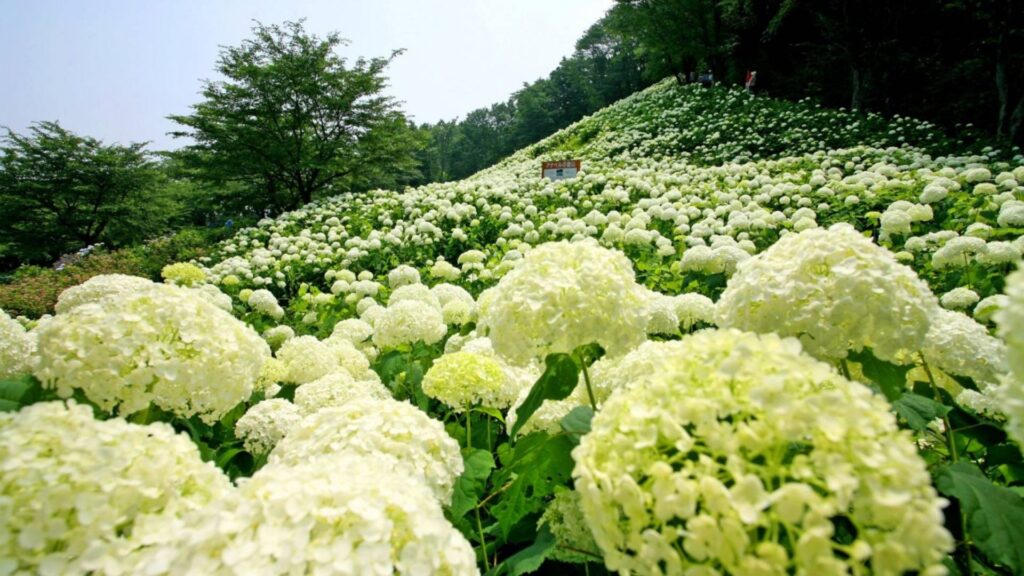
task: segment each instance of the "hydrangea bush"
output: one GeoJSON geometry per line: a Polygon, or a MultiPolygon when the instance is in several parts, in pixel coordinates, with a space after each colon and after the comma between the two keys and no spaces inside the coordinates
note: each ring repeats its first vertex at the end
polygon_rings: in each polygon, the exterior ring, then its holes
{"type": "Polygon", "coordinates": [[[332,196],[239,231],[195,261],[168,266],[162,283],[126,276],[99,276],[62,294],[53,318],[0,318],[0,409],[5,451],[0,462],[0,572],[141,574],[472,574],[476,573],[779,574],[1024,574],[1024,455],[1024,271],[1024,157],[1016,150],[968,147],[926,123],[783,102],[724,88],[679,87],[671,79],[611,106],[463,181],[332,196]],[[537,177],[540,161],[581,159],[578,177],[555,182],[537,177]]]}

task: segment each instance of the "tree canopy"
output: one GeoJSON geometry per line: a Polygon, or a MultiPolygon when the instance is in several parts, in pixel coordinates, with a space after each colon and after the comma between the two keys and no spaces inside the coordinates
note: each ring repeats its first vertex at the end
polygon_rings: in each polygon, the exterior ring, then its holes
{"type": "Polygon", "coordinates": [[[225,79],[204,82],[203,101],[193,106],[192,114],[169,116],[185,128],[173,134],[195,140],[180,153],[201,178],[216,182],[243,182],[249,187],[248,206],[273,211],[295,208],[327,190],[359,190],[400,184],[417,172],[413,154],[420,141],[395,100],[383,93],[388,83],[383,71],[402,52],[398,49],[386,57],[362,58],[350,62],[335,51],[348,43],[335,32],[321,38],[305,31],[301,21],[275,25],[256,24],[252,38],[238,46],[222,48],[216,69],[225,79]]]}
{"type": "Polygon", "coordinates": [[[66,252],[99,242],[118,244],[135,242],[158,232],[174,210],[170,201],[155,190],[160,174],[140,143],[126,145],[106,145],[96,139],[77,135],[54,122],[39,122],[30,127],[27,134],[18,134],[8,129],[0,147],[0,212],[6,216],[0,220],[0,258],[31,262],[49,261],[66,252]]]}

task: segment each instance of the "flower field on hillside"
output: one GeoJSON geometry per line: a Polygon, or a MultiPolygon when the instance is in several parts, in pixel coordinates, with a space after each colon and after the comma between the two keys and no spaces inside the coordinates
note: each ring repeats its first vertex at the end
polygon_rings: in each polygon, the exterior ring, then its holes
{"type": "Polygon", "coordinates": [[[608,108],[468,179],[412,189],[335,196],[240,231],[198,261],[167,266],[162,283],[120,275],[98,276],[61,294],[54,317],[0,321],[0,574],[688,574],[1024,574],[1024,157],[945,137],[933,126],[908,118],[884,118],[664,82],[608,108]],[[542,160],[581,159],[579,177],[553,182],[538,177],[542,160]]]}

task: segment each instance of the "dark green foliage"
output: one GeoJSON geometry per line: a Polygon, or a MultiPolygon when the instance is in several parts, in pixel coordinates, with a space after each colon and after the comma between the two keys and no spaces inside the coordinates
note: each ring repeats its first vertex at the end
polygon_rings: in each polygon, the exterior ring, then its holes
{"type": "Polygon", "coordinates": [[[169,117],[185,128],[174,135],[192,137],[197,142],[177,154],[199,178],[215,184],[233,182],[246,188],[245,205],[256,210],[277,211],[299,207],[321,193],[398,186],[416,173],[412,153],[420,144],[419,136],[391,98],[382,94],[387,82],[383,71],[401,51],[395,51],[388,57],[359,59],[351,63],[334,52],[347,43],[336,32],[321,38],[306,32],[301,21],[269,26],[256,24],[252,39],[222,50],[216,70],[226,79],[204,83],[203,101],[193,106],[193,114],[169,117]]]}
{"type": "Polygon", "coordinates": [[[135,243],[163,232],[177,205],[158,185],[160,177],[155,164],[143,149],[144,144],[134,143],[127,146],[107,145],[93,138],[76,135],[54,122],[39,122],[30,127],[28,134],[17,134],[9,129],[0,146],[0,212],[6,216],[0,220],[0,263],[49,263],[61,255],[100,242],[117,246],[135,243]]]}

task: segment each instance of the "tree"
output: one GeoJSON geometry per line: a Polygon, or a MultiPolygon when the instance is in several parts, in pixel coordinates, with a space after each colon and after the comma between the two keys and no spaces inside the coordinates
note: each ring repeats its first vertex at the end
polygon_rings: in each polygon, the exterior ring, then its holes
{"type": "Polygon", "coordinates": [[[401,51],[393,51],[389,57],[358,59],[351,65],[334,51],[348,42],[333,32],[322,39],[305,31],[301,21],[269,26],[257,23],[253,30],[254,37],[238,46],[223,48],[216,69],[226,80],[204,82],[203,101],[193,106],[193,114],[169,116],[187,129],[172,134],[195,139],[195,144],[185,148],[183,155],[204,179],[216,182],[229,181],[245,182],[252,190],[251,204],[260,209],[281,210],[295,208],[327,190],[360,190],[398,184],[412,177],[415,170],[414,152],[423,142],[392,99],[382,93],[388,82],[382,72],[401,51]]]}
{"type": "Polygon", "coordinates": [[[48,262],[63,254],[101,241],[116,245],[131,243],[160,232],[175,208],[157,189],[158,174],[142,143],[133,143],[127,146],[105,145],[96,139],[77,135],[63,128],[56,122],[40,122],[30,126],[28,135],[19,135],[8,128],[0,152],[0,212],[5,215],[0,221],[0,244],[5,259],[26,262],[48,262]]]}

